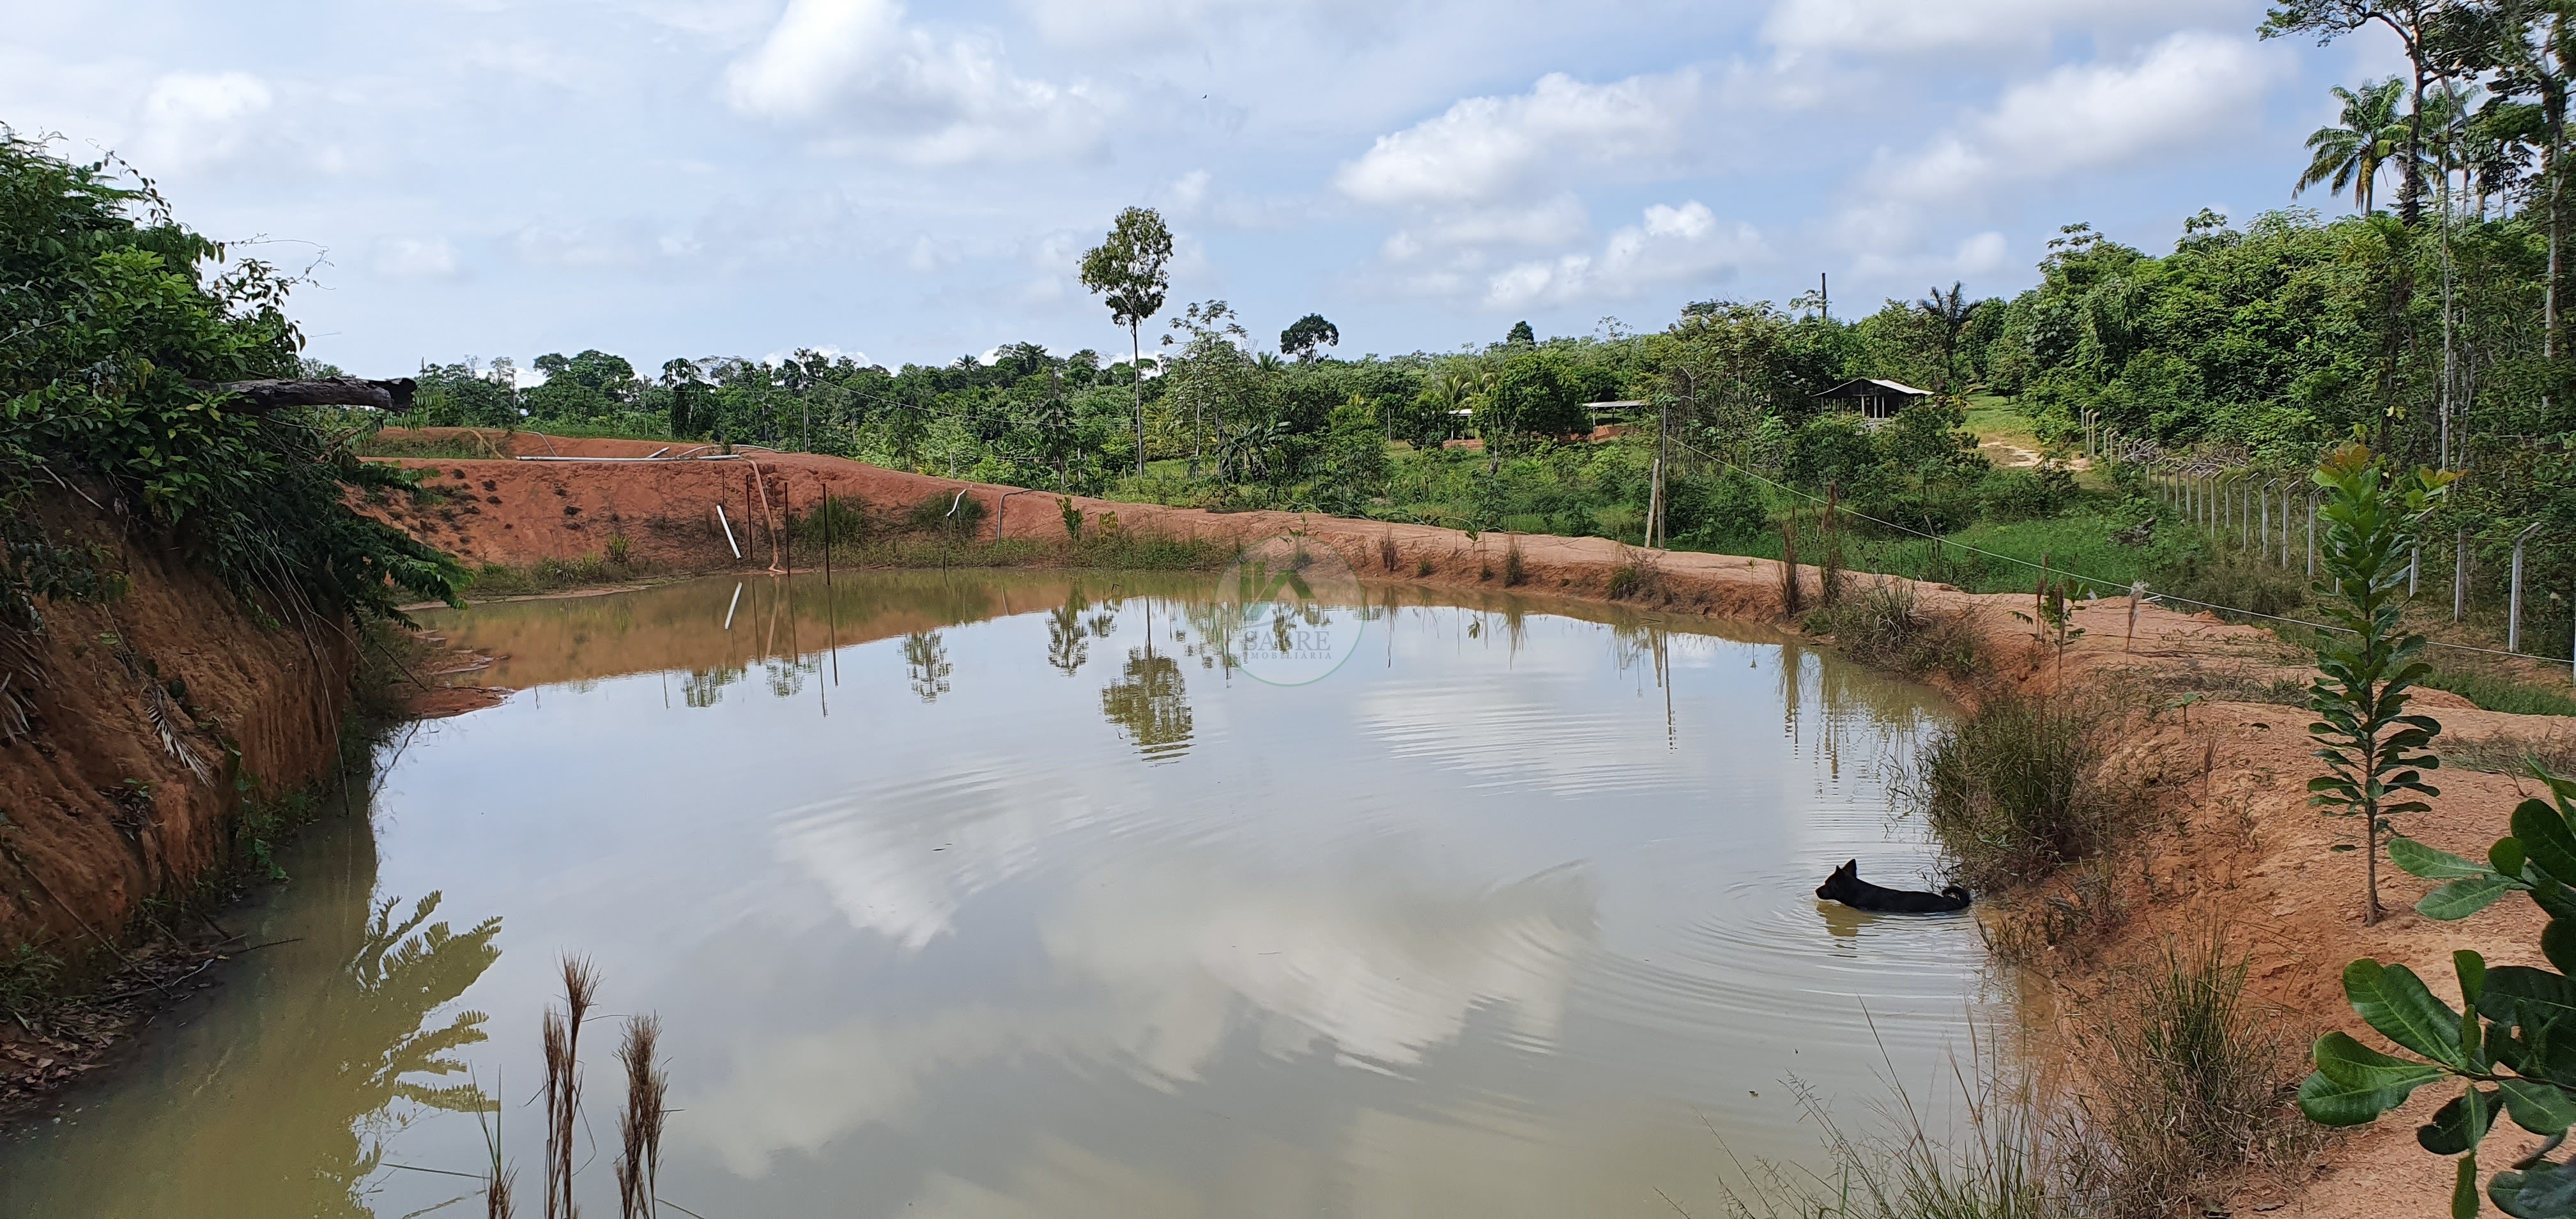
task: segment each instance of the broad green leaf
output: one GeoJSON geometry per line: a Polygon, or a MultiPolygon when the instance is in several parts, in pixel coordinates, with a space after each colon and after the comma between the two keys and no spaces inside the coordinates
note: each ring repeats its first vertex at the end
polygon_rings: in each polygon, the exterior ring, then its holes
{"type": "Polygon", "coordinates": [[[2425,917],[2440,921],[2455,921],[2483,911],[2504,895],[2518,887],[2515,883],[2502,877],[2489,876],[2452,881],[2437,888],[2419,901],[2416,908],[2425,917]]]}
{"type": "Polygon", "coordinates": [[[2435,998],[2417,975],[2405,965],[2385,965],[2364,957],[2348,964],[2343,977],[2349,1001],[2366,1022],[2393,1042],[2444,1065],[2464,1065],[2458,1038],[2458,1013],[2435,998]]]}
{"type": "Polygon", "coordinates": [[[2518,1219],[2565,1219],[2576,1212],[2576,1172],[2562,1166],[2545,1164],[2526,1171],[2510,1170],[2498,1173],[2489,1183],[2489,1196],[2505,1213],[2518,1219]]]}
{"type": "Polygon", "coordinates": [[[2489,858],[2491,866],[2501,874],[2518,878],[2522,876],[2527,861],[2525,853],[2518,840],[2508,836],[2497,841],[2490,849],[2489,858]]]}
{"type": "Polygon", "coordinates": [[[2532,1133],[2546,1135],[2559,1133],[2576,1121],[2576,1100],[2559,1087],[2540,1081],[2509,1079],[2501,1082],[2501,1089],[2509,1112],[2514,1122],[2532,1133]]]}
{"type": "Polygon", "coordinates": [[[2555,918],[2545,927],[2541,937],[2541,947],[2544,955],[2563,974],[2576,974],[2576,943],[2576,919],[2555,918]]]}
{"type": "Polygon", "coordinates": [[[2477,1158],[2473,1147],[2457,1164],[2451,1211],[2453,1219],[2475,1219],[2480,1205],[2477,1184],[2477,1158]]]}
{"type": "Polygon", "coordinates": [[[2473,1151],[2486,1135],[2496,1103],[2496,1090],[2482,1091],[2473,1087],[2441,1106],[2431,1121],[2419,1127],[2417,1134],[2418,1144],[2431,1154],[2449,1156],[2473,1151]]]}
{"type": "Polygon", "coordinates": [[[2301,1084],[2298,1105],[2310,1119],[2324,1125],[2345,1126],[2368,1123],[2387,1110],[2404,1103],[2415,1089],[2445,1077],[2446,1073],[2436,1066],[2404,1060],[2368,1048],[2338,1031],[2319,1038],[2312,1053],[2318,1069],[2301,1084]]]}
{"type": "Polygon", "coordinates": [[[2554,808],[2537,799],[2522,801],[2511,816],[2512,835],[2521,842],[2531,862],[2563,882],[2576,883],[2576,833],[2554,808]]]}
{"type": "Polygon", "coordinates": [[[2526,966],[2492,966],[2487,969],[2479,1001],[2480,1012],[2492,1020],[2520,1022],[2516,1002],[2528,1004],[2537,1023],[2557,1024],[2576,1032],[2576,982],[2561,974],[2526,966]]]}
{"type": "Polygon", "coordinates": [[[2386,847],[2390,861],[2402,870],[2421,878],[2443,880],[2495,875],[2494,870],[2460,856],[2437,850],[2408,837],[2398,836],[2387,840],[2386,847]]]}

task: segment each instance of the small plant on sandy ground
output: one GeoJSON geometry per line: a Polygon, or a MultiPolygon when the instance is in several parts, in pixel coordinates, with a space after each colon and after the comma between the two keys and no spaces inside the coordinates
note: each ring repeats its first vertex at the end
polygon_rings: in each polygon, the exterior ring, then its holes
{"type": "Polygon", "coordinates": [[[1078,544],[1082,539],[1084,520],[1081,510],[1070,497],[1059,497],[1058,506],[1060,515],[1068,540],[1078,544]]]}
{"type": "Polygon", "coordinates": [[[1518,537],[1514,536],[1508,539],[1503,561],[1503,582],[1506,587],[1514,587],[1527,582],[1528,572],[1518,537]]]}
{"type": "Polygon", "coordinates": [[[2092,701],[2062,696],[2045,700],[2000,691],[1987,693],[1971,715],[1935,736],[1920,758],[1917,788],[1931,829],[1956,860],[1962,879],[1973,887],[1994,888],[2040,879],[2109,845],[2131,803],[2098,776],[2107,738],[2107,709],[2092,701]]]}
{"type": "Polygon", "coordinates": [[[2320,632],[2316,644],[2318,673],[2311,685],[2310,707],[2321,719],[2309,727],[2328,773],[2309,781],[2310,803],[2363,820],[2366,886],[2362,921],[2375,924],[2381,912],[2376,886],[2379,836],[2385,816],[2427,810],[2430,806],[2404,794],[2439,795],[2420,773],[2440,765],[2428,747],[2441,728],[2431,716],[2406,714],[2410,687],[2431,671],[2419,657],[2428,645],[2424,637],[2402,630],[2409,539],[2456,475],[2425,469],[2391,475],[2364,445],[2352,442],[2320,462],[2313,479],[2326,491],[2321,515],[2327,524],[2321,547],[2323,611],[2343,632],[2320,632]]]}
{"type": "Polygon", "coordinates": [[[2534,768],[2553,800],[2524,799],[2511,814],[2512,834],[2493,844],[2483,865],[2395,835],[2387,844],[2391,860],[2412,875],[2445,881],[2416,905],[2427,918],[2453,921],[2482,911],[2509,892],[2523,892],[2550,917],[2539,946],[2552,967],[2488,966],[2478,953],[2461,949],[2452,956],[2464,1009],[2455,1009],[2436,997],[2410,968],[2365,958],[2351,962],[2343,972],[2346,995],[2364,1022],[2413,1057],[2382,1053],[2339,1031],[2319,1038],[2312,1051],[2316,1071],[2300,1086],[2299,1105],[2311,1120],[2330,1126],[2364,1125],[2404,1103],[2420,1087],[2454,1078],[2468,1085],[2417,1131],[2418,1143],[2436,1155],[2459,1156],[2451,1213],[2464,1218],[2480,1210],[2478,1148],[2503,1119],[2545,1139],[2539,1148],[2485,1181],[2485,1197],[2516,1219],[2561,1219],[2576,1215],[2576,1163],[2551,1160],[2576,1118],[2576,979],[2576,846],[2576,782],[2534,768]]]}
{"type": "Polygon", "coordinates": [[[1975,673],[1979,658],[1978,638],[1964,615],[1926,610],[1910,582],[1882,580],[1855,596],[1847,596],[1834,605],[1809,613],[1803,623],[1810,633],[1830,634],[1843,653],[1871,667],[1916,676],[1938,674],[1964,680],[1975,673]]]}
{"type": "Polygon", "coordinates": [[[1391,530],[1382,533],[1378,546],[1378,553],[1382,568],[1389,573],[1397,572],[1400,562],[1400,552],[1391,530]]]}
{"type": "Polygon", "coordinates": [[[621,533],[610,535],[605,544],[605,557],[608,563],[620,567],[628,566],[632,556],[632,547],[631,540],[621,533]]]}
{"type": "Polygon", "coordinates": [[[1605,594],[1609,599],[1617,600],[1653,595],[1663,591],[1663,575],[1658,558],[1653,552],[1622,547],[1621,561],[1612,571],[1606,581],[1605,594]]]}

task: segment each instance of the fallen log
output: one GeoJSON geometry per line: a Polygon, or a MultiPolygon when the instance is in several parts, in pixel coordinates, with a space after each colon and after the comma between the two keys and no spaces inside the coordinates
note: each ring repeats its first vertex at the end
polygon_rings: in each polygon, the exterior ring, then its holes
{"type": "Polygon", "coordinates": [[[257,412],[297,406],[366,406],[386,410],[407,410],[412,404],[416,382],[411,378],[376,380],[347,377],[299,379],[263,379],[221,383],[190,381],[192,387],[204,390],[217,390],[238,396],[246,409],[257,412]]]}

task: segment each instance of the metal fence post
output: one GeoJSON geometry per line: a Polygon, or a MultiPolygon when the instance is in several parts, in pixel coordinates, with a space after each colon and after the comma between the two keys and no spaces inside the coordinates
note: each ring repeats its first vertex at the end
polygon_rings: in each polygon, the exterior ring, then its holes
{"type": "Polygon", "coordinates": [[[2306,574],[2312,579],[2317,575],[2318,555],[2316,530],[2317,524],[2318,502],[2316,493],[2312,492],[2308,499],[2307,510],[2307,551],[2306,574]]]}
{"type": "Polygon", "coordinates": [[[2270,497],[2272,490],[2277,484],[2279,480],[2270,480],[2265,483],[2259,498],[2261,504],[2260,529],[2255,536],[2254,545],[2250,547],[2258,560],[2268,560],[2269,518],[2270,497]]]}
{"type": "Polygon", "coordinates": [[[2457,530],[2455,545],[2454,596],[2451,622],[2457,624],[2463,620],[2465,608],[2465,599],[2468,571],[2468,553],[2466,545],[2466,530],[2464,526],[2457,530]]]}
{"type": "Polygon", "coordinates": [[[2281,563],[2286,568],[2293,564],[2292,507],[2295,492],[2300,484],[2295,478],[2283,488],[2282,503],[2282,540],[2281,563]]]}
{"type": "Polygon", "coordinates": [[[2508,620],[2508,652],[2518,653],[2521,619],[2525,542],[2542,527],[2536,523],[2515,537],[2512,554],[2508,620]]]}
{"type": "Polygon", "coordinates": [[[2408,573],[2408,589],[2410,598],[2416,595],[2419,589],[2422,551],[2421,542],[2417,541],[2411,546],[2408,573]]]}

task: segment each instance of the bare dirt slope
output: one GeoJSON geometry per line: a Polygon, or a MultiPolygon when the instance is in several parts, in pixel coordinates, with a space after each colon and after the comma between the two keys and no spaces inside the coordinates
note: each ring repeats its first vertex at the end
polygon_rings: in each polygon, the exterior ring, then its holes
{"type": "MultiPolygon", "coordinates": [[[[2080,999],[2171,938],[2196,934],[2217,919],[2252,956],[2251,991],[2303,1037],[2338,1027],[2377,1043],[2341,999],[2340,969],[2357,955],[2407,963],[2430,979],[2449,979],[2452,949],[2474,947],[2496,963],[2536,962],[2537,921],[2526,904],[2509,902],[2464,924],[2429,924],[2409,908],[2429,885],[2383,868],[2382,897],[2394,913],[2373,928],[2361,926],[2362,864],[2356,826],[2308,808],[2304,784],[2314,771],[2305,712],[2258,694],[2269,681],[2299,678],[2306,666],[2268,632],[2157,606],[2105,600],[2074,609],[2077,636],[2061,650],[2033,639],[2025,595],[1973,595],[1927,583],[1916,588],[1925,606],[1969,615],[1985,641],[1992,677],[2036,694],[2125,691],[2123,743],[2111,764],[2148,785],[2163,825],[2134,882],[2138,911],[2095,958],[2053,970],[2051,981],[2080,999]]],[[[427,512],[384,507],[389,518],[478,562],[596,555],[616,533],[640,556],[679,570],[768,566],[771,523],[830,494],[894,514],[933,496],[973,495],[987,506],[983,527],[1013,538],[1062,539],[1064,530],[1055,495],[895,472],[823,456],[753,454],[738,460],[640,463],[408,460],[456,498],[427,512]],[[714,511],[721,504],[746,557],[734,560],[714,511]]],[[[1782,616],[1784,574],[1776,561],[1698,554],[1648,554],[1609,540],[1485,534],[1272,512],[1224,513],[1074,499],[1091,526],[1113,511],[1123,527],[1184,537],[1247,540],[1294,532],[1331,547],[1367,578],[1493,588],[1503,585],[1515,549],[1527,590],[1606,599],[1616,575],[1632,600],[1664,609],[1759,621],[1782,616]]],[[[2447,1198],[2449,1166],[2413,1146],[2413,1110],[2333,1148],[2319,1172],[2288,1199],[2293,1213],[2326,1216],[2438,1213],[2447,1198]]],[[[2445,769],[2433,812],[2403,818],[2405,831],[2437,847],[2475,855],[2506,832],[2511,808],[2536,785],[2502,775],[2445,769]]],[[[2418,699],[2454,736],[2539,738],[2576,729],[2567,719],[2484,712],[2443,691],[2424,690],[2418,699]]],[[[556,455],[641,456],[663,447],[652,441],[554,441],[556,455]]],[[[522,451],[545,446],[523,434],[508,442],[522,451]]],[[[1812,599],[1817,573],[1808,567],[1798,577],[1812,599]]]]}

